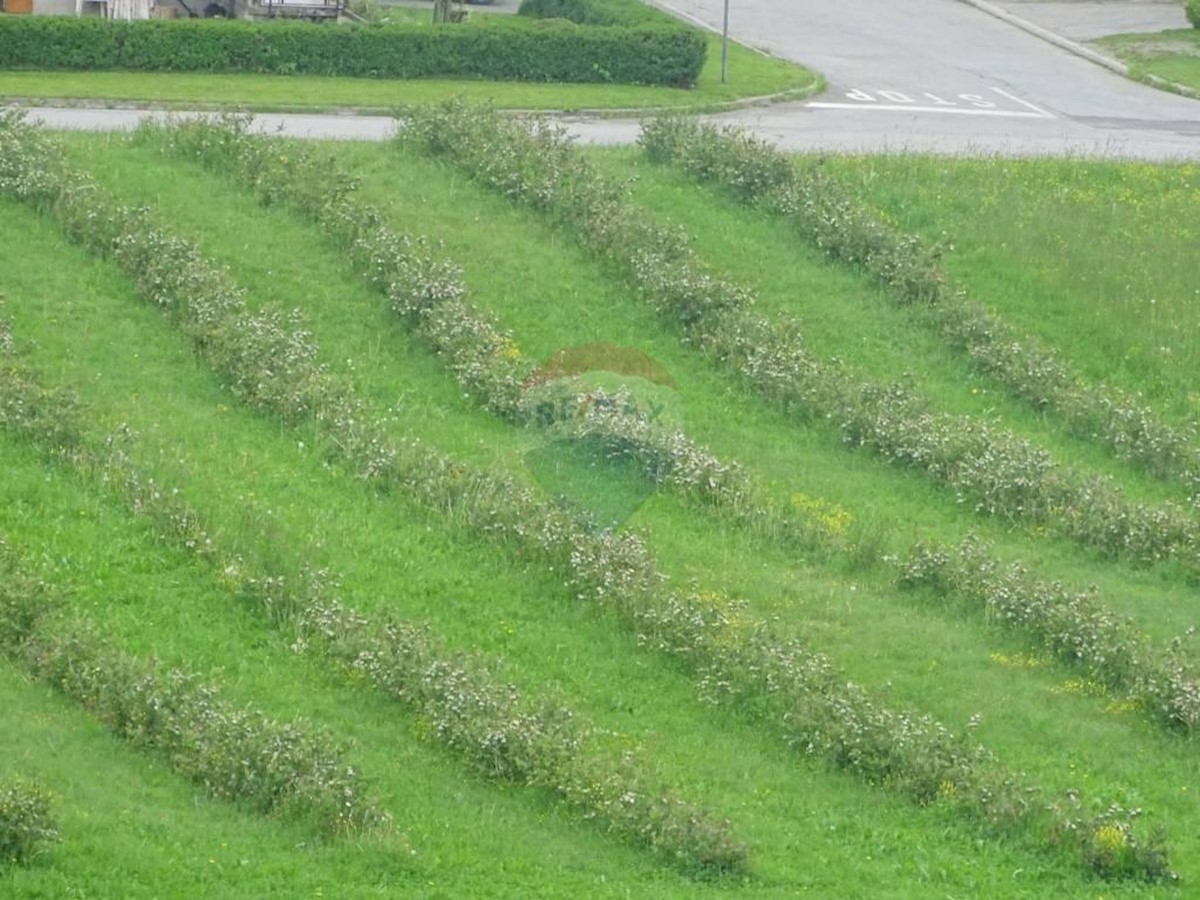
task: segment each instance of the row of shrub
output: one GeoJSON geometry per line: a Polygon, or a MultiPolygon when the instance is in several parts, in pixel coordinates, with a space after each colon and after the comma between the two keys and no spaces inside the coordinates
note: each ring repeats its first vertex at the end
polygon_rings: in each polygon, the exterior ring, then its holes
{"type": "MultiPolygon", "coordinates": [[[[1146,708],[1161,721],[1190,731],[1193,727],[1196,678],[1169,648],[1164,652],[1140,648],[1134,660],[1113,652],[1111,643],[1084,658],[1076,654],[1056,654],[1085,667],[1099,666],[1106,670],[1102,680],[1135,690],[1149,701],[1146,708]]],[[[1045,590],[1030,597],[1019,596],[1029,604],[1020,616],[1013,609],[1005,619],[1007,626],[1036,640],[1044,639],[1045,622],[1038,623],[1037,611],[1054,618],[1057,640],[1064,645],[1089,646],[1098,618],[1115,621],[1111,614],[1091,604],[1086,615],[1077,604],[1064,602],[1061,589],[1047,598],[1045,590]],[[1041,595],[1042,603],[1034,602],[1041,595]]],[[[531,165],[517,173],[519,151],[515,153],[511,144],[500,147],[501,140],[488,146],[491,158],[514,161],[513,169],[489,173],[503,180],[507,190],[540,200],[554,196],[549,186],[538,180],[557,168],[552,165],[536,171],[531,165]]],[[[910,430],[910,441],[919,447],[922,429],[932,430],[939,423],[948,442],[959,439],[945,423],[923,413],[906,420],[905,413],[912,411],[902,404],[885,419],[894,435],[910,430]]],[[[985,428],[978,443],[978,459],[973,464],[980,480],[1005,474],[995,463],[996,446],[1003,447],[1003,441],[991,441],[985,428]]],[[[786,359],[753,357],[756,361],[756,374],[769,380],[777,370],[786,374],[805,364],[804,358],[786,359]]],[[[1037,474],[1042,467],[1030,464],[1027,456],[1009,468],[1018,486],[1031,492],[1038,490],[1037,474]]],[[[1110,515],[1115,521],[1121,521],[1121,510],[1092,505],[1108,496],[1103,492],[1093,499],[1085,491],[1077,495],[1077,509],[1110,515]]],[[[971,555],[969,568],[978,571],[999,567],[995,560],[979,552],[971,555]]],[[[601,220],[598,213],[590,221],[599,229],[608,229],[611,220],[630,224],[635,215],[613,213],[610,220],[601,220]]],[[[527,159],[554,159],[554,152],[541,142],[527,159]]],[[[586,194],[589,186],[563,186],[563,195],[575,198],[586,194]]],[[[458,162],[474,160],[461,143],[454,146],[458,162]]],[[[616,202],[610,196],[594,202],[592,212],[605,210],[604,201],[616,202]]],[[[885,408],[897,397],[884,391],[879,396],[885,408]]],[[[960,579],[954,587],[958,595],[965,593],[966,582],[960,579]]],[[[643,230],[631,243],[638,247],[647,234],[643,230]]],[[[698,278],[701,296],[709,283],[698,278]]],[[[547,132],[538,131],[535,140],[545,139],[547,132]]],[[[1132,629],[1123,626],[1124,637],[1129,639],[1132,629]]],[[[519,125],[509,129],[524,134],[519,125]]],[[[570,171],[565,163],[557,171],[570,171]]],[[[598,196],[602,189],[594,188],[598,196]]]]}
{"type": "MultiPolygon", "coordinates": [[[[525,700],[514,686],[495,681],[495,666],[470,656],[446,652],[421,628],[392,620],[372,623],[345,607],[335,598],[336,583],[325,571],[300,571],[291,576],[252,572],[243,559],[222,556],[197,515],[178,494],[141,475],[124,452],[128,432],[110,436],[102,453],[75,452],[71,459],[117,489],[133,510],[154,520],[160,537],[207,558],[239,595],[259,608],[274,624],[296,631],[296,649],[315,652],[369,679],[374,685],[419,712],[438,738],[487,775],[550,790],[613,833],[636,840],[675,865],[701,872],[738,870],[746,864],[748,848],[733,838],[729,823],[651,783],[643,775],[634,756],[611,757],[595,749],[598,732],[577,722],[573,714],[561,705],[525,700]]],[[[66,403],[58,409],[64,422],[75,419],[76,404],[66,403]]]]}
{"type": "MultiPolygon", "coordinates": [[[[221,122],[194,122],[171,127],[165,134],[155,127],[167,153],[194,157],[228,174],[233,173],[270,206],[287,201],[337,233],[337,229],[362,219],[346,212],[352,186],[346,178],[330,178],[329,164],[301,147],[283,147],[246,135],[244,119],[221,122]]],[[[453,269],[436,266],[426,255],[420,264],[414,264],[414,242],[391,235],[387,226],[370,217],[370,234],[347,233],[341,240],[368,267],[377,285],[395,296],[398,292],[409,298],[403,302],[403,312],[418,318],[436,304],[455,304],[463,309],[454,321],[463,323],[455,332],[466,345],[483,348],[482,352],[466,354],[470,364],[464,365],[450,342],[433,344],[449,356],[451,367],[479,373],[491,370],[490,360],[498,360],[501,375],[491,382],[503,386],[499,392],[481,391],[481,396],[510,398],[530,369],[520,364],[510,337],[497,332],[489,322],[462,305],[465,290],[453,269]]],[[[618,421],[606,434],[624,434],[629,423],[618,421]]],[[[511,399],[494,405],[497,410],[511,414],[511,399]]],[[[478,387],[483,381],[466,379],[464,385],[478,387]]]]}
{"type": "Polygon", "coordinates": [[[59,828],[51,812],[51,796],[40,786],[19,781],[8,781],[0,785],[0,866],[26,864],[47,850],[49,845],[61,839],[59,828]]]}
{"type": "Polygon", "coordinates": [[[206,534],[196,514],[176,494],[163,491],[117,456],[105,463],[105,476],[119,482],[127,500],[142,514],[155,518],[163,535],[177,544],[206,554],[236,594],[293,633],[295,651],[316,656],[361,678],[413,711],[435,739],[452,750],[482,776],[546,790],[613,835],[642,846],[665,861],[693,874],[731,873],[747,867],[750,849],[734,837],[729,823],[650,780],[637,753],[617,755],[600,750],[602,732],[582,722],[562,703],[526,697],[515,685],[499,680],[500,663],[442,647],[427,628],[387,617],[371,620],[345,605],[338,597],[338,580],[329,570],[300,567],[290,573],[263,571],[240,557],[225,556],[206,534]]]}
{"type": "MultiPolygon", "coordinates": [[[[973,541],[967,541],[955,562],[956,577],[949,577],[946,550],[919,547],[901,571],[900,583],[908,586],[932,579],[931,559],[938,559],[936,585],[941,594],[988,608],[991,620],[1032,640],[1104,684],[1135,692],[1152,718],[1190,732],[1195,728],[1195,675],[1176,653],[1145,647],[1135,629],[1113,616],[1086,593],[1031,580],[1014,565],[998,586],[982,576],[1002,571],[1000,564],[973,541]],[[1007,610],[996,616],[996,606],[1005,604],[1007,610]]],[[[354,205],[352,180],[330,177],[330,163],[302,148],[283,148],[268,140],[247,135],[245,118],[222,121],[200,120],[168,127],[150,126],[142,134],[154,133],[169,154],[193,156],[221,172],[236,173],[268,204],[291,203],[331,229],[349,229],[340,240],[351,241],[357,258],[373,270],[374,280],[391,295],[425,296],[462,306],[464,289],[456,271],[434,262],[423,243],[395,236],[377,217],[354,205]]],[[[482,335],[479,352],[458,353],[436,341],[433,346],[449,355],[456,372],[486,373],[488,378],[461,378],[465,387],[478,388],[480,397],[493,402],[498,412],[512,415],[512,396],[530,368],[512,358],[510,337],[499,335],[486,320],[463,306],[462,319],[469,324],[459,334],[482,335]]],[[[697,488],[726,511],[736,510],[753,522],[780,521],[774,510],[760,508],[753,493],[720,489],[717,477],[727,469],[740,472],[735,463],[719,468],[685,468],[697,488]]],[[[626,453],[645,456],[663,451],[660,434],[643,438],[646,422],[635,409],[601,426],[602,437],[627,440],[626,453]]],[[[845,537],[845,524],[825,525],[820,508],[799,515],[828,542],[845,537]]],[[[678,446],[666,445],[676,463],[700,458],[681,432],[666,433],[678,446]]],[[[184,515],[166,517],[176,538],[197,546],[184,515]]],[[[580,422],[581,431],[594,426],[591,419],[580,422]]],[[[605,404],[598,403],[599,418],[606,418],[605,404]]],[[[64,422],[64,416],[51,415],[47,422],[64,422]]],[[[7,397],[19,402],[19,393],[7,397]]]]}
{"type": "MultiPolygon", "coordinates": [[[[624,394],[592,395],[585,415],[573,414],[583,399],[572,393],[559,397],[525,389],[534,365],[522,358],[510,336],[466,302],[466,288],[456,267],[436,259],[424,241],[394,234],[381,217],[354,200],[354,180],[312,150],[249,135],[247,117],[143,126],[140,137],[153,136],[165,154],[193,158],[249,186],[267,206],[287,203],[318,222],[357,262],[401,314],[420,329],[434,310],[453,308],[428,338],[466,388],[501,415],[533,417],[572,437],[597,436],[614,452],[634,456],[656,476],[698,492],[721,510],[759,522],[783,522],[775,536],[794,536],[795,528],[774,509],[767,508],[737,463],[723,463],[696,449],[681,431],[657,429],[624,394]],[[570,408],[567,415],[544,409],[553,399],[570,408]]],[[[1091,594],[1033,580],[1017,566],[1005,570],[977,541],[968,540],[953,558],[940,548],[919,547],[901,570],[900,583],[907,586],[932,578],[932,560],[939,559],[937,586],[941,594],[986,607],[988,619],[1044,646],[1047,651],[1111,687],[1133,691],[1156,721],[1191,732],[1200,722],[1195,677],[1171,646],[1162,651],[1147,646],[1136,630],[1102,607],[1091,594]],[[954,558],[956,577],[948,577],[949,559],[954,558]]],[[[829,544],[847,532],[845,511],[835,514],[808,498],[800,517],[829,544]]]]}
{"type": "Polygon", "coordinates": [[[865,271],[886,287],[897,304],[910,307],[953,348],[966,354],[977,368],[1037,410],[1050,409],[1061,415],[1075,436],[1105,444],[1116,456],[1158,477],[1179,479],[1200,508],[1200,455],[1195,428],[1178,429],[1163,421],[1137,397],[1111,386],[1085,382],[1051,349],[1021,335],[981,303],[973,301],[950,280],[940,260],[940,249],[896,228],[869,209],[816,163],[798,167],[789,155],[741,130],[712,126],[679,116],[668,116],[645,122],[639,143],[648,160],[676,165],[698,181],[715,183],[744,203],[754,204],[786,219],[804,238],[829,255],[865,271]]]}
{"type": "MultiPolygon", "coordinates": [[[[701,874],[742,870],[748,862],[748,848],[733,837],[729,823],[650,781],[635,753],[612,754],[599,749],[601,733],[579,722],[569,709],[555,702],[527,700],[514,685],[497,680],[498,664],[441,648],[427,629],[391,619],[372,622],[340,603],[336,579],[327,571],[298,567],[291,573],[258,571],[241,557],[224,553],[180,494],[144,476],[131,461],[127,448],[136,438],[125,428],[108,437],[101,447],[91,448],[82,434],[79,406],[66,391],[47,392],[26,371],[21,378],[0,378],[0,388],[7,397],[54,395],[63,401],[44,408],[72,438],[73,452],[66,458],[77,470],[110,486],[132,510],[154,522],[158,537],[206,560],[235,595],[292,635],[297,652],[310,653],[362,677],[418,714],[433,736],[487,777],[548,790],[611,833],[640,844],[673,865],[701,874]]],[[[144,697],[180,710],[189,722],[212,695],[172,673],[144,697]]],[[[116,660],[115,679],[104,687],[116,697],[101,712],[130,738],[131,722],[144,718],[140,707],[115,707],[126,696],[139,696],[135,673],[116,660]]],[[[54,652],[55,672],[71,672],[71,685],[86,677],[89,684],[103,680],[82,642],[76,641],[54,652]]],[[[54,460],[65,459],[46,432],[27,427],[22,421],[0,419],[0,428],[35,443],[54,460]]],[[[7,611],[14,631],[30,632],[41,607],[34,603],[4,606],[5,588],[0,585],[0,614],[7,611]]],[[[173,722],[171,734],[193,749],[201,745],[194,735],[173,722]]],[[[206,784],[221,787],[220,772],[206,776],[206,784]]],[[[258,727],[252,720],[240,726],[246,734],[258,727]]],[[[238,784],[214,793],[233,796],[238,784]]],[[[207,754],[209,763],[220,762],[215,749],[207,754]]],[[[351,815],[351,795],[346,792],[346,815],[351,815]]],[[[291,761],[283,755],[276,760],[281,767],[291,761]]],[[[254,774],[249,762],[242,775],[254,774]]],[[[174,759],[181,770],[187,760],[174,759]]]]}
{"type": "MultiPolygon", "coordinates": [[[[428,659],[428,648],[408,626],[387,624],[383,641],[364,620],[325,598],[328,574],[306,571],[288,587],[282,577],[245,577],[237,561],[224,567],[270,616],[293,618],[299,609],[305,624],[298,645],[306,647],[316,636],[322,637],[326,653],[372,678],[373,682],[411,702],[431,703],[427,677],[405,684],[402,673],[414,671],[382,660],[396,660],[397,644],[408,661],[428,659]]],[[[829,678],[826,690],[836,694],[836,673],[798,646],[784,652],[768,635],[750,636],[749,643],[762,642],[756,653],[731,654],[730,633],[745,627],[735,610],[731,621],[714,595],[697,594],[688,606],[681,604],[642,623],[659,623],[659,648],[669,654],[693,655],[696,648],[678,640],[687,630],[708,629],[726,659],[702,672],[701,688],[714,702],[729,701],[749,708],[761,703],[762,680],[729,678],[731,673],[750,671],[786,695],[797,696],[797,674],[812,682],[829,678]]],[[[1145,843],[1134,833],[1130,813],[1113,807],[1092,818],[1078,818],[1078,805],[1058,802],[1051,805],[1058,822],[1051,830],[1052,840],[1061,841],[1066,834],[1079,843],[1089,866],[1108,875],[1166,873],[1162,847],[1154,839],[1145,843]]],[[[564,757],[570,740],[550,741],[560,751],[544,755],[530,751],[529,739],[514,740],[504,726],[521,728],[527,715],[513,714],[509,704],[483,700],[482,707],[503,710],[498,716],[453,716],[448,723],[435,704],[423,711],[439,733],[454,734],[466,726],[469,739],[449,738],[487,772],[512,775],[512,768],[564,757]],[[509,753],[518,748],[518,763],[492,756],[498,748],[509,753]]],[[[806,739],[805,752],[831,752],[842,766],[871,777],[874,767],[881,778],[895,779],[895,766],[878,755],[878,744],[896,739],[893,719],[872,710],[870,701],[851,685],[847,687],[857,704],[839,709],[840,721],[825,724],[834,735],[822,746],[801,729],[787,735],[793,745],[806,739]]],[[[134,508],[157,518],[162,532],[183,546],[208,553],[213,545],[176,494],[139,481],[129,468],[115,467],[134,508]]],[[[572,782],[577,802],[605,805],[611,828],[614,809],[645,825],[628,799],[617,800],[619,787],[630,785],[630,778],[614,779],[610,769],[607,780],[600,774],[572,782]]],[[[660,806],[659,821],[695,844],[697,832],[722,847],[721,833],[699,816],[677,816],[683,805],[669,796],[645,796],[660,806]]],[[[438,674],[434,682],[454,686],[457,695],[472,698],[466,707],[476,710],[475,697],[497,696],[495,691],[465,689],[474,679],[442,664],[430,668],[438,674]]],[[[924,785],[896,780],[891,784],[934,803],[958,795],[959,782],[927,780],[924,785]]],[[[904,717],[913,752],[929,752],[931,744],[920,736],[920,726],[904,717]]],[[[995,822],[1004,823],[1025,808],[993,805],[991,814],[995,822]]],[[[679,854],[679,845],[672,846],[660,835],[641,835],[656,850],[679,854]]],[[[547,730],[540,726],[534,747],[546,743],[547,730]]],[[[710,850],[704,860],[727,860],[726,854],[710,850]]],[[[992,805],[1009,794],[983,794],[992,805]]],[[[596,571],[594,582],[604,587],[606,575],[596,571]]],[[[562,734],[563,715],[550,716],[562,734]]],[[[619,791],[619,797],[640,797],[644,794],[619,791]]],[[[104,472],[111,479],[115,470],[109,463],[104,472]]],[[[804,726],[818,728],[811,718],[804,726]]],[[[651,633],[642,627],[643,641],[651,633]]]]}
{"type": "Polygon", "coordinates": [[[303,643],[319,638],[329,658],[363,677],[384,692],[418,711],[434,737],[466,757],[485,777],[509,780],[551,791],[606,830],[642,846],[683,870],[702,875],[745,871],[749,861],[747,846],[736,840],[727,821],[648,780],[641,768],[644,762],[633,752],[601,752],[597,745],[598,732],[579,723],[568,709],[554,702],[529,703],[512,684],[497,681],[489,664],[465,654],[449,655],[437,648],[423,629],[391,620],[375,626],[324,593],[319,577],[311,577],[301,586],[308,595],[299,625],[303,643]]]}
{"type": "Polygon", "coordinates": [[[178,545],[205,556],[236,594],[293,634],[295,652],[314,655],[361,678],[413,711],[434,738],[455,752],[484,777],[547,790],[612,834],[642,846],[668,863],[695,874],[736,872],[748,866],[749,848],[735,839],[729,823],[650,780],[637,753],[614,755],[600,749],[603,733],[579,720],[563,703],[526,697],[515,685],[499,680],[500,664],[469,653],[448,651],[426,628],[389,617],[370,620],[340,601],[338,578],[328,570],[297,566],[290,572],[264,570],[240,556],[228,556],[210,539],[198,516],[179,496],[142,477],[121,451],[105,457],[102,476],[117,485],[131,507],[157,522],[160,535],[178,545]]]}
{"type": "Polygon", "coordinates": [[[1200,28],[1200,0],[1185,0],[1185,11],[1188,19],[1195,28],[1200,28]]]}
{"type": "MultiPolygon", "coordinates": [[[[436,351],[444,354],[465,387],[472,388],[497,411],[512,416],[519,385],[527,381],[533,364],[522,360],[509,335],[498,332],[491,322],[464,303],[466,289],[456,268],[435,262],[424,242],[396,235],[372,212],[354,205],[351,180],[332,176],[337,166],[301,147],[281,147],[247,134],[244,117],[219,122],[205,121],[176,124],[165,131],[154,125],[167,153],[188,155],[239,179],[253,188],[264,203],[289,202],[321,223],[365,266],[376,285],[390,295],[398,311],[417,320],[449,305],[454,311],[445,330],[453,339],[431,341],[436,351]]],[[[607,441],[624,441],[623,451],[642,458],[647,465],[665,467],[663,460],[670,460],[675,479],[707,487],[718,502],[734,506],[751,502],[746,490],[720,489],[726,471],[737,471],[736,466],[688,465],[688,460],[704,460],[681,433],[674,432],[665,448],[660,434],[647,440],[650,426],[636,409],[621,409],[621,397],[600,398],[590,405],[587,417],[574,421],[573,435],[594,432],[607,441]]],[[[1159,715],[1159,702],[1150,707],[1159,719],[1190,730],[1195,724],[1186,708],[1196,680],[1182,672],[1169,679],[1159,677],[1165,668],[1147,648],[1141,648],[1133,660],[1113,651],[1111,643],[1094,653],[1058,653],[1108,683],[1129,687],[1135,677],[1144,694],[1150,687],[1169,708],[1159,715]]],[[[1061,602],[1062,588],[1050,597],[1034,592],[1044,602],[999,618],[1011,629],[1038,639],[1045,637],[1037,612],[1053,617],[1056,641],[1077,648],[1091,646],[1097,620],[1116,622],[1116,618],[1091,602],[1088,613],[1081,614],[1077,603],[1061,602]]],[[[977,547],[961,559],[977,570],[999,566],[977,547]]],[[[965,580],[959,579],[955,593],[963,595],[965,580]]],[[[566,398],[575,406],[579,398],[566,398]]]]}
{"type": "Polygon", "coordinates": [[[356,179],[341,170],[337,160],[296,144],[284,145],[249,134],[249,117],[227,114],[221,117],[141,126],[137,137],[152,140],[169,156],[190,158],[249,187],[265,206],[286,204],[316,222],[358,267],[363,276],[386,297],[400,320],[441,358],[466,392],[494,413],[558,439],[599,443],[608,458],[631,459],[653,483],[671,486],[706,509],[717,509],[734,524],[777,541],[823,552],[852,551],[862,564],[875,550],[864,526],[843,522],[833,530],[817,509],[792,504],[783,508],[760,491],[738,463],[720,459],[690,439],[680,428],[655,421],[638,400],[622,389],[580,388],[567,379],[550,378],[521,352],[512,335],[470,302],[460,268],[423,238],[394,232],[380,212],[356,199],[356,179]]]}
{"type": "Polygon", "coordinates": [[[606,82],[687,87],[695,83],[705,62],[706,41],[698,31],[676,24],[581,26],[565,21],[497,21],[478,26],[440,27],[401,25],[318,25],[294,21],[170,20],[116,21],[91,17],[0,17],[0,68],[198,72],[230,72],[407,79],[430,77],[547,82],[606,82]]]}
{"type": "Polygon", "coordinates": [[[1120,618],[1098,603],[1095,589],[1073,590],[1058,582],[1035,579],[1019,563],[1003,564],[977,539],[971,536],[954,548],[930,544],[918,545],[901,567],[897,583],[906,588],[924,587],[941,599],[983,612],[988,621],[1025,635],[1048,654],[1082,670],[1089,680],[1124,693],[1153,718],[1168,727],[1193,735],[1200,726],[1200,680],[1184,651],[1182,638],[1176,638],[1164,649],[1156,649],[1132,622],[1120,618]]]}
{"type": "Polygon", "coordinates": [[[27,568],[15,551],[0,537],[0,652],[24,664],[34,675],[82,704],[119,736],[134,745],[160,752],[177,772],[203,786],[214,797],[244,804],[265,813],[299,819],[323,834],[336,835],[386,827],[391,818],[366,796],[360,774],[343,760],[344,750],[304,722],[278,722],[253,709],[235,707],[220,699],[217,689],[182,671],[145,663],[120,652],[95,635],[87,625],[69,621],[63,613],[64,602],[57,590],[27,568]]]}
{"type": "MultiPolygon", "coordinates": [[[[10,116],[2,122],[7,152],[0,155],[0,190],[56,215],[73,238],[113,257],[135,275],[146,298],[162,306],[224,376],[236,384],[271,382],[282,369],[295,392],[282,396],[276,413],[290,420],[299,406],[324,429],[328,450],[383,491],[408,496],[498,543],[512,543],[561,573],[575,596],[613,611],[633,629],[641,642],[673,659],[695,677],[704,697],[761,720],[791,747],[923,803],[944,803],[977,821],[1025,838],[1063,846],[1104,877],[1171,878],[1161,842],[1137,838],[1129,817],[1080,818],[1045,800],[995,763],[988,753],[925,716],[912,716],[883,706],[798,640],[778,637],[771,624],[750,618],[741,603],[697,589],[671,590],[639,537],[629,533],[597,533],[519,484],[470,468],[420,445],[396,446],[356,399],[316,363],[312,341],[278,318],[252,317],[222,271],[202,261],[188,243],[166,239],[146,215],[120,208],[77,173],[66,168],[50,140],[10,116]],[[278,354],[251,358],[225,352],[226,344],[241,348],[243,328],[268,329],[278,354]],[[1124,842],[1113,852],[1105,841],[1108,827],[1119,827],[1124,842]],[[154,248],[155,253],[128,251],[135,244],[154,248]]],[[[248,392],[247,401],[271,411],[270,392],[248,392]]]]}
{"type": "Polygon", "coordinates": [[[809,353],[795,324],[754,315],[752,291],[710,274],[680,229],[662,227],[629,200],[626,189],[598,175],[562,128],[540,120],[527,123],[503,116],[492,109],[456,101],[410,110],[399,140],[447,160],[510,200],[536,208],[576,233],[589,249],[627,274],[645,301],[683,333],[684,339],[748,379],[758,392],[802,419],[832,422],[850,446],[865,447],[897,465],[921,470],[952,487],[961,501],[988,515],[1040,523],[1110,556],[1148,564],[1173,559],[1192,577],[1200,576],[1200,522],[1176,504],[1152,505],[1130,502],[1109,479],[1085,476],[1056,463],[1048,453],[1024,438],[979,418],[931,412],[923,400],[902,386],[859,381],[841,363],[823,364],[809,353]]]}
{"type": "Polygon", "coordinates": [[[540,366],[522,353],[510,334],[470,301],[460,268],[423,238],[394,232],[380,212],[356,199],[354,179],[340,169],[335,159],[327,159],[304,147],[281,145],[249,134],[247,117],[229,116],[220,119],[144,125],[138,134],[154,137],[168,156],[187,156],[250,187],[264,205],[286,204],[315,221],[338,247],[347,252],[365,278],[386,297],[401,322],[437,354],[466,391],[493,412],[513,422],[543,429],[557,437],[570,440],[597,439],[613,455],[634,459],[652,481],[681,489],[706,503],[730,509],[749,508],[752,488],[739,465],[721,461],[678,429],[656,422],[627,390],[590,387],[583,394],[567,380],[542,384],[534,376],[540,366]]]}

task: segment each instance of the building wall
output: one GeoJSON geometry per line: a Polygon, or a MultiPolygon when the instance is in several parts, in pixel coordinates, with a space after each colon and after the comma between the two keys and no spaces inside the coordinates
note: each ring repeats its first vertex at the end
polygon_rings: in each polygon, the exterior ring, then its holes
{"type": "MultiPolygon", "coordinates": [[[[41,15],[76,15],[76,0],[33,0],[33,13],[41,15]]],[[[90,12],[98,8],[95,4],[85,4],[85,12],[90,12]]]]}

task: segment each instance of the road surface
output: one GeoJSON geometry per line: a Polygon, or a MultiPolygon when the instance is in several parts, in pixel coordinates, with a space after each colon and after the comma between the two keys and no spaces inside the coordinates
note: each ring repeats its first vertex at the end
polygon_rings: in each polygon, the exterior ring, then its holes
{"type": "MultiPolygon", "coordinates": [[[[1113,154],[1155,158],[1200,157],[1200,102],[1138,84],[958,0],[730,0],[730,31],[749,44],[824,72],[830,90],[808,102],[740,112],[727,117],[791,147],[867,150],[907,148],[940,152],[1066,153],[1113,154]]],[[[1053,29],[1070,32],[1073,23],[1085,23],[1112,3],[1075,2],[1074,20],[1064,16],[1063,4],[1009,3],[1006,8],[1024,18],[1035,19],[1039,6],[1054,9],[1053,29]]],[[[721,23],[724,0],[662,0],[682,14],[717,28],[721,23]]],[[[1186,26],[1180,7],[1146,5],[1148,20],[1186,26]]],[[[1135,14],[1123,20],[1122,27],[1134,27],[1135,14]]]]}

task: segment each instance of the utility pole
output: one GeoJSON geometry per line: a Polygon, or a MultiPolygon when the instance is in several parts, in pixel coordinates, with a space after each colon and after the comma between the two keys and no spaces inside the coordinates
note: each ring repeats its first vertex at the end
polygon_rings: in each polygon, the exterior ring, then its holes
{"type": "Polygon", "coordinates": [[[729,0],[724,0],[724,10],[722,40],[721,71],[721,84],[727,83],[728,69],[728,42],[729,20],[729,0]]]}

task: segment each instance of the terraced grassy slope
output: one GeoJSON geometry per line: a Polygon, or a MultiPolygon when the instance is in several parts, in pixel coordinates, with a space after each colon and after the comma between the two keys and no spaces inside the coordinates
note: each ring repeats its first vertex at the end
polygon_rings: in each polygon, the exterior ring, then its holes
{"type": "MultiPolygon", "coordinates": [[[[214,676],[227,696],[284,719],[302,715],[348,745],[347,755],[393,819],[393,829],[360,837],[319,840],[302,823],[205,798],[203,790],[171,774],[162,758],[122,743],[16,663],[6,664],[2,776],[36,778],[55,793],[63,840],[29,866],[3,869],[0,884],[19,897],[71,888],[91,894],[235,896],[748,896],[1130,896],[1157,892],[1137,878],[1102,880],[1045,817],[991,825],[953,797],[956,781],[919,803],[854,768],[779,740],[798,726],[772,719],[772,698],[750,694],[728,704],[690,656],[660,653],[645,622],[577,597],[566,562],[551,571],[535,544],[500,526],[501,541],[479,528],[469,492],[439,510],[397,482],[363,479],[310,415],[289,424],[238,399],[212,367],[215,338],[192,344],[119,265],[66,238],[53,212],[2,200],[0,258],[14,353],[33,378],[77,393],[84,443],[103,458],[104,438],[121,429],[127,464],[193,510],[218,550],[199,554],[113,483],[112,467],[82,465],[11,429],[1,437],[0,532],[31,569],[70,592],[70,603],[127,651],[214,676]],[[298,626],[261,602],[307,585],[306,566],[336,573],[341,601],[371,620],[425,621],[441,646],[505,659],[497,677],[591,725],[596,760],[613,760],[629,749],[645,784],[666,788],[731,826],[750,853],[743,872],[698,872],[545,786],[492,776],[469,751],[439,738],[437,711],[393,702],[371,685],[370,669],[331,665],[332,656],[294,651],[298,626]],[[286,580],[275,594],[254,579],[272,573],[286,580]]],[[[645,351],[672,375],[680,424],[695,442],[743,466],[764,498],[838,539],[814,544],[742,527],[733,513],[678,489],[653,489],[624,528],[642,533],[670,588],[745,599],[744,620],[771,620],[774,640],[803,639],[884,707],[930,714],[1038,791],[1031,807],[1053,804],[1116,853],[1127,834],[1094,818],[1112,803],[1144,810],[1131,834],[1144,841],[1163,825],[1173,866],[1188,885],[1200,878],[1194,821],[1195,741],[976,612],[896,587],[896,563],[919,541],[956,542],[971,532],[1042,578],[1098,587],[1097,601],[1129,617],[1158,647],[1196,621],[1196,587],[1180,569],[1112,560],[1036,526],[977,514],[937,482],[846,447],[832,422],[799,423],[689,346],[643,303],[618,266],[592,255],[571,230],[497,196],[410,148],[337,147],[337,156],[391,229],[435,238],[444,257],[458,262],[472,303],[506,327],[523,356],[542,362],[560,348],[601,341],[645,351]],[[1079,790],[1078,812],[1063,797],[1079,790]]],[[[152,139],[71,138],[68,159],[124,203],[142,204],[245,288],[249,311],[298,308],[330,376],[350,387],[382,438],[403,447],[412,439],[541,494],[526,457],[546,436],[485,411],[329,235],[280,196],[267,206],[225,169],[206,170],[152,139]]],[[[869,279],[806,248],[773,218],[624,151],[591,157],[604,174],[636,177],[634,203],[690,231],[712,270],[753,286],[762,313],[800,316],[807,345],[865,378],[905,378],[939,410],[1000,422],[1083,471],[1111,475],[1129,497],[1151,504],[1185,501],[1184,491],[1138,472],[981,379],[902,310],[888,308],[869,279]]],[[[931,216],[957,239],[959,255],[992,253],[997,270],[1007,257],[965,227],[965,212],[939,205],[931,216]]],[[[1152,205],[1163,198],[1151,177],[1122,180],[1131,203],[1152,205]]],[[[1150,404],[1177,422],[1188,410],[1146,384],[1150,404]]],[[[1026,328],[993,281],[970,286],[1026,328]]],[[[1137,245],[1154,245],[1155,218],[1131,215],[1137,245]]],[[[1024,259],[1006,259],[1030,290],[1046,289],[1024,259]]],[[[879,749],[879,734],[865,730],[859,750],[879,749]]],[[[1178,168],[1159,170],[1166,179],[1195,178],[1178,168]]],[[[1132,367],[1121,383],[1140,386],[1132,367]]]]}

